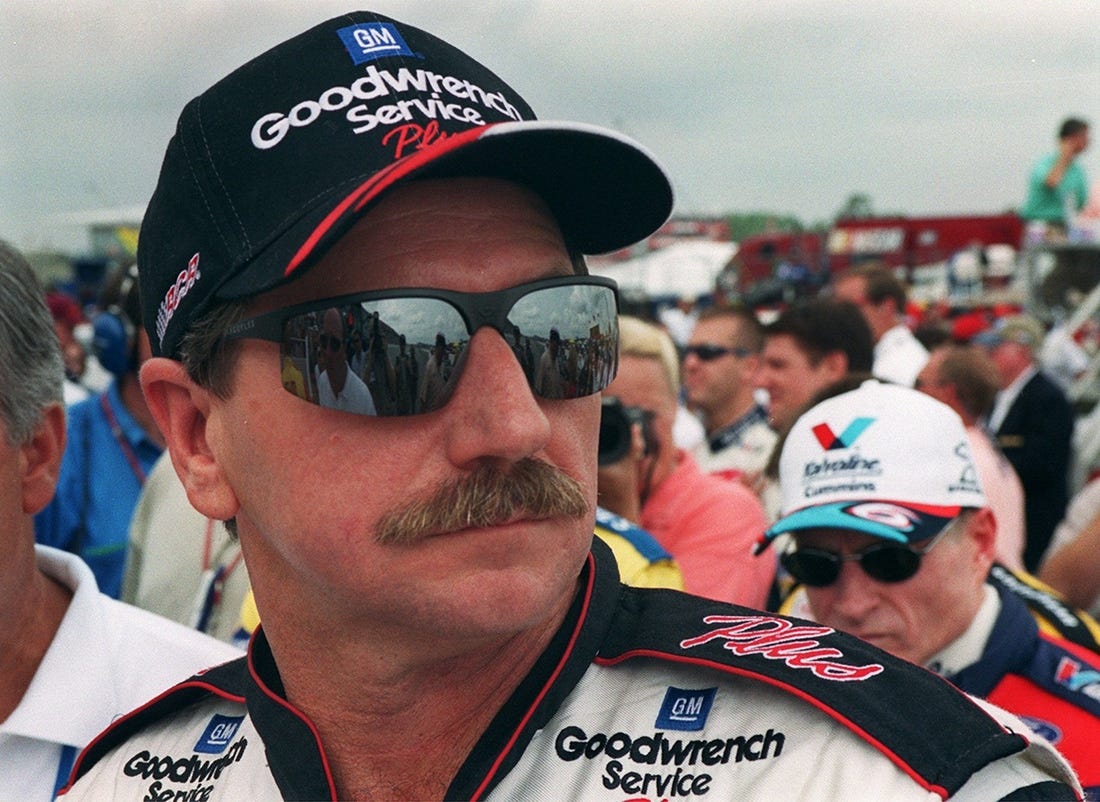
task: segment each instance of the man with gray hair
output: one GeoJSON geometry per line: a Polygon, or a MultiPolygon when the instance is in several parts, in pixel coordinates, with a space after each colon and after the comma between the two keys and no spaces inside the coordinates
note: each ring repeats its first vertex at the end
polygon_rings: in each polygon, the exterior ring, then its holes
{"type": "Polygon", "coordinates": [[[1074,616],[1049,597],[1038,616],[1029,612],[1029,601],[1044,595],[994,564],[997,525],[972,459],[963,422],[947,405],[912,389],[868,379],[851,390],[851,382],[827,390],[838,393],[818,402],[798,418],[785,439],[780,457],[781,517],[766,533],[764,543],[786,536],[779,562],[801,587],[788,602],[790,613],[849,633],[946,678],[961,689],[1016,714],[1039,735],[1051,742],[1079,773],[1091,800],[1100,798],[1100,766],[1095,759],[1100,727],[1100,655],[1043,623],[1052,611],[1074,616]]]}
{"type": "Polygon", "coordinates": [[[90,569],[75,555],[35,544],[33,517],[53,496],[65,439],[65,413],[62,401],[63,370],[59,346],[43,290],[28,262],[16,251],[0,241],[0,522],[0,550],[5,558],[0,574],[0,763],[0,799],[51,800],[66,778],[76,753],[115,718],[198,669],[236,657],[238,650],[201,634],[101,595],[90,569]]]}
{"type": "Polygon", "coordinates": [[[1028,315],[1015,315],[1003,319],[994,327],[976,336],[973,341],[987,350],[998,371],[1000,388],[988,419],[988,428],[995,436],[998,445],[1017,473],[1024,490],[1026,535],[1023,563],[1029,572],[1036,573],[1054,531],[1064,515],[1069,496],[1068,484],[1075,416],[1072,406],[1058,385],[1041,370],[1037,358],[1045,333],[1041,323],[1028,315]]]}

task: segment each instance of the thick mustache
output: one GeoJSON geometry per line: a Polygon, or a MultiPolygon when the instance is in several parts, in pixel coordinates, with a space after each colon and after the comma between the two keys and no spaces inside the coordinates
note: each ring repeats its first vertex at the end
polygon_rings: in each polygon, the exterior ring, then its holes
{"type": "Polygon", "coordinates": [[[414,501],[384,516],[377,526],[375,541],[384,545],[401,545],[413,543],[428,536],[473,527],[484,527],[502,524],[521,516],[528,519],[543,519],[555,517],[579,517],[590,512],[590,504],[580,483],[562,471],[541,461],[527,458],[505,470],[486,464],[465,477],[446,484],[426,499],[414,501]]]}

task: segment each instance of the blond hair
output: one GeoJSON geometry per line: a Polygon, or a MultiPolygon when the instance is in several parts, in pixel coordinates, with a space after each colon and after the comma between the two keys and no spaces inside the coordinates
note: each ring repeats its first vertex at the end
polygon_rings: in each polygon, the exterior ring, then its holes
{"type": "Polygon", "coordinates": [[[657,360],[661,365],[671,395],[676,398],[679,394],[680,380],[679,355],[670,336],[660,327],[636,317],[622,315],[619,319],[619,356],[630,356],[657,360]]]}

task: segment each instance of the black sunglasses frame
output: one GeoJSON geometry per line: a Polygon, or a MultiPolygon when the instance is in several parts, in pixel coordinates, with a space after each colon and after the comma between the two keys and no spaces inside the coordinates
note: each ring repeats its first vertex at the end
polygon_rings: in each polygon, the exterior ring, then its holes
{"type": "MultiPolygon", "coordinates": [[[[495,291],[471,293],[424,287],[395,288],[330,297],[288,306],[252,317],[230,326],[223,340],[258,339],[277,343],[285,349],[291,342],[288,326],[292,321],[331,309],[360,307],[392,300],[431,301],[445,305],[460,318],[466,334],[451,344],[460,347],[447,351],[454,359],[444,374],[443,384],[432,385],[433,393],[421,396],[427,384],[399,394],[393,379],[375,384],[370,391],[375,394],[369,412],[347,409],[342,411],[384,417],[426,414],[445,406],[463,369],[464,355],[477,331],[486,326],[494,328],[507,343],[519,331],[508,318],[527,297],[545,291],[590,287],[607,292],[588,293],[593,307],[575,309],[559,295],[531,300],[522,314],[543,314],[550,333],[547,348],[562,339],[557,329],[571,332],[570,342],[587,342],[591,354],[591,345],[602,342],[591,334],[595,325],[603,341],[599,351],[608,353],[602,369],[590,371],[591,363],[585,362],[582,373],[572,381],[561,371],[561,383],[542,385],[543,378],[553,374],[535,373],[513,343],[512,347],[534,396],[548,400],[567,400],[593,395],[606,388],[616,373],[618,334],[618,285],[611,279],[599,276],[569,275],[538,280],[495,291]],[[584,375],[587,382],[574,381],[584,375]],[[591,320],[581,313],[592,314],[591,320]]],[[[307,386],[284,384],[284,389],[310,403],[329,407],[307,386]]],[[[404,332],[394,331],[396,343],[404,339],[404,332]]]]}
{"type": "Polygon", "coordinates": [[[705,343],[688,345],[683,348],[683,357],[685,358],[689,355],[693,355],[704,362],[710,362],[727,355],[733,355],[739,358],[745,358],[753,353],[750,349],[739,347],[728,347],[705,343]]]}
{"type": "Polygon", "coordinates": [[[241,321],[229,327],[223,340],[257,339],[279,343],[283,340],[285,322],[294,317],[331,308],[365,302],[401,298],[426,298],[444,301],[456,309],[462,318],[471,338],[481,327],[490,326],[507,339],[513,329],[507,319],[508,315],[520,299],[538,290],[577,285],[606,287],[612,291],[617,318],[619,303],[617,283],[612,279],[599,276],[570,275],[539,280],[495,291],[480,293],[468,293],[434,288],[414,287],[369,291],[326,298],[285,307],[241,321]]]}
{"type": "Polygon", "coordinates": [[[917,547],[895,543],[876,543],[856,552],[844,555],[822,549],[792,545],[780,555],[779,562],[795,580],[808,587],[823,588],[836,583],[844,562],[857,562],[864,573],[876,581],[891,584],[903,582],[915,576],[920,569],[924,557],[960,519],[956,517],[949,522],[923,546],[917,547]],[[825,573],[815,577],[809,577],[798,561],[800,557],[809,557],[816,560],[825,573]],[[880,566],[876,561],[886,556],[892,556],[880,566]],[[898,571],[891,570],[886,566],[897,566],[898,571]]]}

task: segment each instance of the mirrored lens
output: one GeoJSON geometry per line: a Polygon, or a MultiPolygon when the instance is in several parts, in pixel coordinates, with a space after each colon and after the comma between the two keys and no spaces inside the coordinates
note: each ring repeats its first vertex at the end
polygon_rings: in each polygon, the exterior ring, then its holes
{"type": "Polygon", "coordinates": [[[604,389],[614,376],[617,368],[617,321],[614,294],[605,288],[588,285],[551,287],[520,297],[509,313],[507,339],[525,372],[532,389],[537,396],[548,399],[569,399],[587,396],[604,389]]]}
{"type": "MultiPolygon", "coordinates": [[[[325,309],[315,309],[287,318],[282,326],[281,349],[284,388],[301,398],[324,407],[368,415],[395,416],[434,412],[451,398],[463,369],[472,334],[462,310],[447,298],[404,296],[357,300],[325,309]],[[334,320],[343,327],[348,348],[340,352],[331,347],[334,320]]],[[[517,298],[498,327],[513,352],[534,394],[545,399],[570,399],[591,395],[609,385],[617,367],[617,308],[613,289],[596,284],[568,284],[531,290],[517,298]]],[[[491,315],[493,309],[488,305],[477,314],[491,315]]]]}
{"type": "Polygon", "coordinates": [[[469,339],[465,324],[457,309],[442,300],[431,298],[393,298],[374,301],[363,301],[304,313],[285,320],[281,345],[284,387],[305,400],[328,408],[368,415],[393,416],[432,411],[443,405],[452,393],[469,339]],[[323,331],[327,314],[330,329],[334,318],[348,331],[359,336],[350,336],[346,353],[329,348],[333,338],[323,331]]]}

